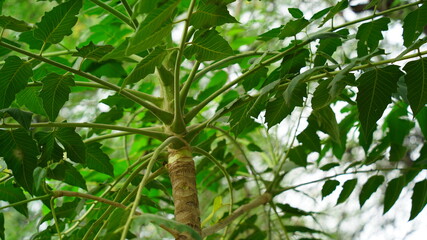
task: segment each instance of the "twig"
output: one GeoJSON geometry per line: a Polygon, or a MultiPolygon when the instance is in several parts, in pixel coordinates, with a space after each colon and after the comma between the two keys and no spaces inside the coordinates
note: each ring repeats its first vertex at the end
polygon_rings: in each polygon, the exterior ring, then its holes
{"type": "Polygon", "coordinates": [[[212,226],[206,228],[202,230],[202,236],[205,237],[210,235],[222,229],[232,222],[240,216],[246,213],[259,206],[263,205],[267,203],[272,199],[272,195],[271,194],[266,192],[247,204],[243,205],[237,209],[230,215],[216,224],[212,226]]]}

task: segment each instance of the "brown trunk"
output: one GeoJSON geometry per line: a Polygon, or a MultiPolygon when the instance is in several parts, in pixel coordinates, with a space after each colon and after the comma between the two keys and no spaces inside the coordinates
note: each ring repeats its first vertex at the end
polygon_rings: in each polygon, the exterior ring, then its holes
{"type": "MultiPolygon", "coordinates": [[[[175,208],[175,215],[176,221],[191,227],[201,235],[200,214],[196,183],[196,174],[195,167],[191,152],[188,147],[185,147],[180,149],[169,149],[168,169],[171,182],[175,208]]],[[[184,240],[192,239],[188,234],[181,234],[175,239],[184,240]]]]}

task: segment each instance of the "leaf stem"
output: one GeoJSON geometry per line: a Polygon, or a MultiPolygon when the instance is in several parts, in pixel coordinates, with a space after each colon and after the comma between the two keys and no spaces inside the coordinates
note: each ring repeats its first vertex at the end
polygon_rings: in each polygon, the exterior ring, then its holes
{"type": "MultiPolygon", "coordinates": [[[[121,2],[128,14],[130,18],[132,18],[133,12],[128,2],[126,1],[128,0],[121,0],[121,2]]],[[[139,25],[139,24],[136,18],[135,18],[132,20],[135,27],[137,28],[139,25]]]]}
{"type": "Polygon", "coordinates": [[[188,78],[187,79],[179,94],[180,96],[180,101],[181,107],[182,109],[185,105],[186,99],[192,83],[194,82],[195,76],[201,63],[197,61],[193,67],[188,78]]]}
{"type": "Polygon", "coordinates": [[[174,113],[174,117],[171,128],[175,133],[184,133],[186,129],[180,102],[180,73],[181,63],[186,42],[187,35],[191,17],[196,1],[197,0],[191,0],[187,13],[187,18],[186,18],[179,49],[175,64],[174,75],[174,113]]]}
{"type": "MultiPolygon", "coordinates": [[[[44,127],[51,127],[49,128],[58,127],[73,127],[88,128],[103,129],[123,131],[128,133],[139,134],[154,138],[160,140],[164,140],[169,137],[169,135],[160,131],[158,127],[138,128],[126,127],[114,125],[107,124],[93,123],[82,123],[52,122],[47,122],[43,123],[31,123],[31,127],[37,128],[44,127]]],[[[0,124],[0,128],[19,128],[22,126],[18,124],[8,124],[4,123],[0,124]]]]}
{"type": "MultiPolygon", "coordinates": [[[[156,105],[157,106],[161,104],[163,100],[162,98],[158,97],[142,92],[131,89],[126,89],[126,90],[142,99],[150,102],[156,105]]],[[[97,83],[91,82],[89,82],[75,81],[75,86],[86,87],[111,90],[112,89],[108,87],[97,83]]],[[[32,82],[27,84],[27,87],[35,87],[42,86],[42,83],[38,82],[32,82]]]]}
{"type": "Polygon", "coordinates": [[[62,240],[62,235],[60,230],[59,225],[58,219],[55,211],[55,207],[54,200],[55,202],[55,197],[52,196],[50,200],[50,204],[52,216],[53,216],[56,229],[59,239],[60,240],[62,240]]]}
{"type": "Polygon", "coordinates": [[[170,123],[173,116],[169,113],[159,108],[153,104],[149,102],[143,100],[136,96],[132,93],[127,90],[108,82],[101,79],[85,72],[72,68],[57,62],[49,59],[27,51],[6,43],[1,41],[0,40],[0,45],[6,48],[33,58],[42,61],[51,65],[70,72],[83,77],[100,84],[105,86],[112,90],[113,90],[146,108],[150,111],[160,120],[165,123],[170,123]]]}
{"type": "Polygon", "coordinates": [[[160,153],[170,144],[178,139],[177,137],[170,137],[164,141],[154,152],[148,164],[146,171],[142,180],[138,186],[138,188],[136,196],[134,202],[133,202],[131,211],[128,217],[121,236],[120,240],[125,240],[126,238],[127,233],[130,227],[134,213],[139,205],[139,204],[141,197],[141,193],[148,180],[155,162],[157,159],[160,153]]]}
{"type": "Polygon", "coordinates": [[[51,194],[46,194],[48,195],[45,195],[29,199],[28,199],[21,201],[17,202],[4,206],[0,207],[0,211],[1,210],[8,208],[17,206],[28,203],[34,201],[40,200],[44,200],[50,198],[51,196],[51,194]]]}
{"type": "Polygon", "coordinates": [[[91,1],[100,7],[109,12],[116,17],[121,20],[132,28],[135,29],[136,29],[136,27],[132,21],[125,15],[112,7],[99,0],[89,0],[91,1]]]}

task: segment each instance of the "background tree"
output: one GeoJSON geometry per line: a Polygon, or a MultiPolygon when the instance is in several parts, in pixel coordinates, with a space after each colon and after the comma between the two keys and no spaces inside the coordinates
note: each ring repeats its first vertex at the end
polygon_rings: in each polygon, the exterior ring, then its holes
{"type": "Polygon", "coordinates": [[[282,239],[339,238],[339,233],[322,229],[322,214],[291,205],[289,199],[300,194],[303,186],[321,184],[318,191],[322,199],[341,187],[336,204],[344,203],[357,190],[361,207],[380,187],[384,186],[383,213],[388,212],[399,198],[404,188],[412,190],[410,220],[414,219],[427,203],[426,157],[425,138],[426,134],[427,70],[422,32],[427,22],[427,6],[421,1],[395,1],[384,10],[382,1],[372,1],[364,8],[373,10],[368,16],[348,21],[349,1],[337,1],[332,7],[321,2],[315,12],[306,11],[304,5],[288,7],[279,1],[263,2],[248,2],[228,0],[172,0],[106,1],[90,0],[24,1],[18,5],[6,0],[0,2],[4,13],[0,17],[1,34],[0,55],[4,59],[0,73],[0,155],[3,160],[0,184],[0,199],[7,202],[0,216],[0,239],[11,237],[12,219],[8,215],[16,211],[32,220],[29,231],[33,239],[120,239],[173,237],[177,239],[282,239]],[[390,25],[403,29],[403,47],[400,53],[383,42],[390,25]],[[28,202],[41,202],[36,211],[28,211],[28,202]],[[402,19],[387,16],[398,11],[402,19]],[[43,13],[29,9],[43,9],[43,13]]]}

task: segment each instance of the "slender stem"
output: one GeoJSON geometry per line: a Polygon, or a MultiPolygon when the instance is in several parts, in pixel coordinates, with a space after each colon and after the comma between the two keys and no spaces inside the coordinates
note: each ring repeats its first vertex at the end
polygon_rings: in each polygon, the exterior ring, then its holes
{"type": "Polygon", "coordinates": [[[156,149],[149,162],[145,173],[143,178],[138,187],[137,193],[134,201],[132,207],[131,211],[128,217],[121,236],[120,240],[125,240],[126,238],[127,233],[130,227],[134,213],[139,205],[139,204],[141,197],[141,193],[143,188],[146,184],[149,177],[151,173],[152,168],[160,153],[170,144],[174,141],[178,140],[177,139],[176,137],[171,137],[167,139],[156,149]]]}
{"type": "Polygon", "coordinates": [[[112,14],[116,17],[121,20],[132,28],[135,29],[136,29],[136,27],[130,18],[129,18],[125,15],[112,7],[99,0],[89,0],[91,1],[100,7],[104,9],[112,14]]]}
{"type": "Polygon", "coordinates": [[[187,13],[187,18],[186,18],[179,49],[175,64],[174,75],[174,113],[174,117],[173,122],[171,127],[174,132],[179,133],[185,132],[185,124],[181,107],[180,98],[180,73],[181,63],[185,46],[186,46],[186,40],[189,26],[191,17],[196,1],[197,0],[191,0],[187,13]]]}
{"type": "MultiPolygon", "coordinates": [[[[168,136],[168,135],[162,132],[158,132],[158,127],[140,128],[142,129],[114,125],[95,123],[74,123],[60,122],[62,123],[56,122],[47,122],[45,123],[31,123],[31,127],[39,128],[42,127],[74,127],[89,128],[102,129],[117,130],[126,132],[131,133],[144,135],[150,137],[161,140],[165,140],[168,136]]],[[[0,128],[19,128],[22,126],[18,124],[7,124],[3,123],[5,124],[0,124],[0,128]]]]}
{"type": "MultiPolygon", "coordinates": [[[[198,72],[195,76],[193,80],[194,81],[196,81],[202,77],[207,73],[213,70],[220,68],[224,65],[241,58],[245,58],[245,57],[262,55],[266,54],[265,52],[262,52],[253,51],[249,52],[243,53],[228,57],[209,65],[198,72]]],[[[278,52],[268,52],[267,51],[267,55],[274,55],[281,54],[278,52]]]]}
{"type": "Polygon", "coordinates": [[[56,198],[65,196],[70,197],[76,197],[94,200],[98,202],[104,203],[118,208],[126,208],[126,206],[120,203],[107,199],[89,194],[77,192],[69,191],[61,191],[57,190],[59,191],[52,191],[53,197],[55,197],[56,198]]]}
{"type": "Polygon", "coordinates": [[[420,4],[424,2],[424,0],[421,0],[416,2],[398,6],[394,8],[389,9],[381,12],[375,13],[369,16],[361,18],[358,19],[353,21],[347,22],[341,25],[334,27],[333,27],[329,30],[332,31],[349,26],[355,24],[368,20],[369,20],[378,16],[386,15],[386,14],[403,9],[408,8],[408,7],[420,4]]]}
{"type": "MultiPolygon", "coordinates": [[[[163,99],[159,97],[156,97],[152,95],[142,92],[131,89],[126,89],[126,91],[128,91],[142,99],[150,102],[158,106],[162,103],[163,99]]],[[[94,88],[101,89],[99,88],[106,89],[110,90],[112,89],[108,87],[97,83],[91,82],[89,82],[75,81],[75,86],[86,87],[94,88]]],[[[42,83],[38,82],[27,83],[27,87],[37,87],[42,86],[42,83]]]]}
{"type": "Polygon", "coordinates": [[[197,61],[193,67],[188,78],[187,79],[183,87],[180,92],[180,99],[181,107],[182,109],[185,105],[185,102],[189,92],[191,85],[194,81],[195,76],[199,67],[201,63],[197,61]]]}
{"type": "MultiPolygon", "coordinates": [[[[128,2],[126,1],[128,0],[121,0],[121,2],[128,14],[130,18],[132,18],[133,12],[128,2]]],[[[135,18],[132,20],[135,27],[138,27],[139,25],[139,24],[136,18],[135,18]]]]}
{"type": "Polygon", "coordinates": [[[230,215],[216,224],[212,226],[206,228],[202,230],[202,234],[204,238],[205,237],[211,235],[232,223],[232,222],[240,216],[246,213],[259,206],[263,205],[267,203],[272,199],[272,195],[269,193],[264,193],[256,198],[252,201],[247,204],[241,206],[237,209],[230,215]]]}
{"type": "Polygon", "coordinates": [[[59,239],[60,240],[62,240],[62,235],[60,230],[59,225],[58,219],[55,211],[55,207],[54,200],[55,202],[55,197],[52,196],[50,200],[50,202],[51,212],[54,219],[56,229],[59,239]]]}
{"type": "Polygon", "coordinates": [[[160,120],[165,123],[171,123],[173,115],[167,112],[166,112],[149,102],[144,101],[127,90],[108,82],[101,79],[85,72],[80,71],[57,62],[49,59],[27,51],[6,43],[1,41],[0,40],[0,45],[6,48],[33,58],[42,61],[51,65],[70,72],[83,77],[107,87],[110,89],[115,91],[146,108],[150,111],[160,120]]]}
{"type": "Polygon", "coordinates": [[[91,138],[84,140],[85,143],[88,143],[95,142],[103,140],[112,138],[125,136],[134,134],[135,133],[123,132],[120,132],[116,133],[108,134],[91,138]]]}
{"type": "Polygon", "coordinates": [[[189,122],[208,104],[214,99],[221,94],[227,91],[236,84],[243,80],[249,75],[263,67],[268,65],[279,60],[291,52],[307,44],[313,40],[306,40],[266,60],[262,62],[250,70],[246,72],[232,81],[226,84],[218,90],[217,91],[213,93],[199,104],[192,109],[185,117],[185,122],[189,122]]]}
{"type": "Polygon", "coordinates": [[[285,239],[286,240],[290,240],[290,238],[287,230],[286,227],[283,222],[276,208],[277,208],[276,205],[272,199],[269,203],[271,206],[274,212],[278,219],[280,225],[284,233],[285,239]]]}
{"type": "Polygon", "coordinates": [[[307,97],[306,99],[303,108],[302,108],[297,121],[295,128],[293,137],[290,143],[289,144],[288,149],[286,152],[286,153],[281,161],[279,160],[280,162],[276,172],[275,171],[273,179],[270,185],[267,189],[269,189],[266,191],[271,191],[272,187],[273,188],[279,183],[281,179],[279,178],[280,174],[281,171],[289,155],[291,149],[294,143],[297,136],[297,132],[301,121],[304,108],[308,99],[307,97]]]}
{"type": "Polygon", "coordinates": [[[28,203],[29,202],[40,200],[44,200],[50,198],[51,196],[51,194],[46,194],[48,195],[45,195],[29,199],[28,199],[21,201],[17,202],[4,206],[0,207],[0,211],[1,210],[8,208],[17,206],[28,203]]]}

